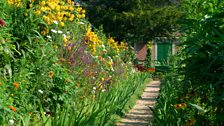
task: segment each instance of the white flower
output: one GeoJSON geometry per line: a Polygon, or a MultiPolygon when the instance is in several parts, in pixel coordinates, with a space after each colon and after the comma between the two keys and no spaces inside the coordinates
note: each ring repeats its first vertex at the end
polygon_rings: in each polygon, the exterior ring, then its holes
{"type": "Polygon", "coordinates": [[[42,94],[43,94],[43,91],[39,89],[38,92],[42,94]]]}
{"type": "Polygon", "coordinates": [[[50,39],[53,38],[51,36],[47,35],[46,37],[50,39]]]}
{"type": "Polygon", "coordinates": [[[9,120],[9,126],[12,126],[14,124],[14,120],[9,120]]]}
{"type": "Polygon", "coordinates": [[[93,87],[93,90],[96,90],[96,87],[93,87]]]}
{"type": "Polygon", "coordinates": [[[50,30],[54,33],[58,33],[57,32],[55,29],[52,29],[50,30]]]}
{"type": "Polygon", "coordinates": [[[112,58],[109,56],[108,57],[111,61],[112,58]]]}
{"type": "Polygon", "coordinates": [[[58,21],[55,20],[52,22],[58,25],[58,21]]]}
{"type": "Polygon", "coordinates": [[[102,92],[105,92],[107,90],[103,89],[102,88],[102,92]]]}
{"type": "Polygon", "coordinates": [[[79,22],[79,24],[86,24],[83,22],[79,22]]]}
{"type": "Polygon", "coordinates": [[[93,58],[97,59],[99,57],[97,56],[93,56],[93,58]]]}
{"type": "Polygon", "coordinates": [[[67,38],[68,37],[64,34],[63,33],[63,38],[67,38]]]}
{"type": "Polygon", "coordinates": [[[64,33],[60,30],[56,31],[61,34],[64,33]]]}

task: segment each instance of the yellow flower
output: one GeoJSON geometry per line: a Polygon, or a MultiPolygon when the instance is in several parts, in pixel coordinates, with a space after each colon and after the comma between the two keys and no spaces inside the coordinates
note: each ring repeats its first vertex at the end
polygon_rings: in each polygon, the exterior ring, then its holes
{"type": "Polygon", "coordinates": [[[64,10],[68,10],[70,8],[68,6],[64,6],[64,10]]]}
{"type": "Polygon", "coordinates": [[[34,12],[36,16],[40,15],[42,13],[38,10],[34,12]]]}
{"type": "Polygon", "coordinates": [[[74,5],[76,3],[73,1],[69,3],[72,5],[74,5]]]}
{"type": "Polygon", "coordinates": [[[45,6],[46,2],[45,1],[41,1],[40,4],[41,6],[45,6]]]}
{"type": "Polygon", "coordinates": [[[68,10],[73,11],[75,9],[71,6],[69,6],[68,10]]]}
{"type": "Polygon", "coordinates": [[[84,18],[85,18],[85,14],[82,14],[81,17],[84,18]]]}
{"type": "Polygon", "coordinates": [[[67,45],[66,41],[65,43],[64,41],[63,46],[66,47],[67,45]]]}
{"type": "Polygon", "coordinates": [[[60,11],[60,9],[61,9],[59,5],[57,5],[55,9],[56,11],[60,11]]]}
{"type": "MultiPolygon", "coordinates": [[[[69,13],[65,13],[66,16],[70,17],[72,15],[69,13]]],[[[73,14],[73,16],[74,16],[74,15],[73,14]]]]}
{"type": "Polygon", "coordinates": [[[84,10],[80,11],[84,14],[86,11],[87,10],[84,10]]]}
{"type": "Polygon", "coordinates": [[[46,35],[46,32],[44,31],[41,32],[42,35],[46,35]]]}
{"type": "Polygon", "coordinates": [[[74,18],[76,16],[74,14],[70,14],[70,18],[74,18]]]}
{"type": "Polygon", "coordinates": [[[82,8],[80,7],[78,7],[77,10],[79,13],[81,12],[82,8]]]}
{"type": "Polygon", "coordinates": [[[59,21],[62,21],[63,17],[57,17],[58,22],[59,21]]]}
{"type": "Polygon", "coordinates": [[[60,22],[60,26],[63,27],[64,27],[65,23],[64,25],[64,22],[60,22]]]}
{"type": "Polygon", "coordinates": [[[79,14],[78,13],[77,17],[80,18],[83,16],[79,14]]]}
{"type": "Polygon", "coordinates": [[[21,7],[22,5],[22,1],[20,0],[7,0],[7,2],[9,5],[13,5],[17,7],[21,7]]]}
{"type": "Polygon", "coordinates": [[[67,21],[68,20],[66,16],[65,18],[64,16],[63,21],[67,21]]]}
{"type": "Polygon", "coordinates": [[[62,5],[64,5],[66,3],[62,1],[61,4],[62,5]]]}
{"type": "Polygon", "coordinates": [[[63,41],[64,43],[68,41],[67,38],[63,38],[63,41]]]}

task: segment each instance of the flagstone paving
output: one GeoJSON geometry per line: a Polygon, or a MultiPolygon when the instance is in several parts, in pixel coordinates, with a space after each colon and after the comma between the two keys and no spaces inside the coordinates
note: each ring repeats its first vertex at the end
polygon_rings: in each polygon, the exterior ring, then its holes
{"type": "Polygon", "coordinates": [[[147,84],[145,89],[140,99],[136,101],[136,105],[126,114],[124,118],[121,119],[119,123],[117,123],[117,126],[148,126],[151,120],[152,122],[153,118],[153,114],[152,111],[150,111],[149,107],[154,107],[156,103],[156,98],[158,97],[160,88],[160,81],[153,81],[147,84]]]}

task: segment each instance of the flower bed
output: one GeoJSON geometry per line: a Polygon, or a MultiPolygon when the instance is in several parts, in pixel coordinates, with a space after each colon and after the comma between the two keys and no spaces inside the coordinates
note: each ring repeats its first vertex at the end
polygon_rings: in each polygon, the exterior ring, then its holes
{"type": "Polygon", "coordinates": [[[127,52],[131,49],[123,42],[118,43],[112,38],[107,38],[101,31],[93,30],[90,23],[85,19],[86,10],[72,1],[54,0],[7,0],[7,2],[0,1],[0,24],[0,97],[0,124],[19,125],[100,125],[105,125],[112,115],[117,114],[122,114],[123,109],[133,93],[144,81],[148,75],[143,73],[132,73],[132,64],[127,57],[127,52]],[[125,62],[121,59],[125,58],[125,62]]]}

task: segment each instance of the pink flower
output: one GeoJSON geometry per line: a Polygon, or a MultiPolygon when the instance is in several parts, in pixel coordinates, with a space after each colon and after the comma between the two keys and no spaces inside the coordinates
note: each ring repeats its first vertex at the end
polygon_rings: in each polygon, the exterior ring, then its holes
{"type": "Polygon", "coordinates": [[[5,25],[3,20],[0,19],[0,23],[3,28],[4,26],[5,25]]]}

